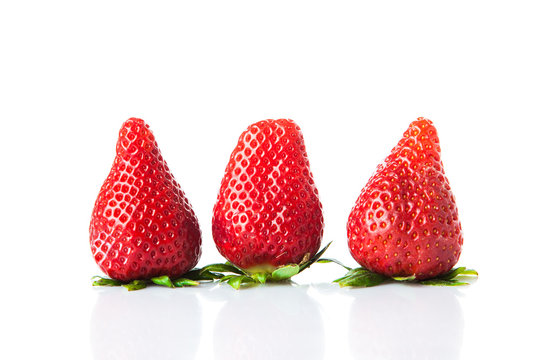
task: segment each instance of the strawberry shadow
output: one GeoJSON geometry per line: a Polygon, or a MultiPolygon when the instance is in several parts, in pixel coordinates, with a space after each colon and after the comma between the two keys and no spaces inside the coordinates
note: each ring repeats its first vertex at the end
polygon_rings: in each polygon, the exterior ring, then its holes
{"type": "Polygon", "coordinates": [[[402,360],[411,359],[429,359],[452,360],[459,359],[463,340],[464,317],[458,298],[460,291],[454,288],[401,284],[387,284],[378,287],[359,289],[349,289],[348,295],[354,297],[349,316],[349,340],[351,356],[355,359],[398,359],[402,360]]]}
{"type": "Polygon", "coordinates": [[[186,288],[178,289],[147,288],[143,290],[129,292],[122,288],[105,288],[100,290],[97,301],[94,307],[90,324],[90,334],[92,351],[95,359],[124,359],[128,360],[145,359],[194,359],[198,349],[201,330],[201,307],[195,289],[186,288]]]}
{"type": "Polygon", "coordinates": [[[225,288],[218,289],[220,294],[215,294],[214,298],[218,297],[225,302],[214,323],[214,358],[222,360],[230,360],[248,359],[253,360],[274,359],[308,359],[315,360],[324,358],[324,325],[319,305],[307,292],[308,286],[291,286],[280,284],[265,284],[267,285],[244,289],[239,291],[225,288]]]}

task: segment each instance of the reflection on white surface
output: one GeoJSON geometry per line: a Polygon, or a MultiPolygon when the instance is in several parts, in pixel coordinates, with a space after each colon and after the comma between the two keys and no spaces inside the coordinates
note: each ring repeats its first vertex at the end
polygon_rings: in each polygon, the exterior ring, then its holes
{"type": "Polygon", "coordinates": [[[371,359],[429,359],[458,360],[462,351],[464,319],[458,296],[463,289],[391,284],[365,289],[343,289],[333,283],[306,285],[271,284],[235,291],[227,285],[206,284],[193,288],[171,289],[154,287],[132,292],[117,288],[105,288],[99,291],[90,322],[91,344],[94,359],[172,359],[205,360],[214,358],[219,360],[300,359],[371,359]]]}
{"type": "Polygon", "coordinates": [[[91,323],[91,342],[94,359],[124,359],[128,360],[139,359],[194,359],[198,348],[201,329],[201,310],[195,291],[162,291],[168,289],[150,288],[138,291],[129,292],[122,288],[106,288],[100,292],[92,314],[91,323]]]}
{"type": "Polygon", "coordinates": [[[447,288],[398,284],[392,284],[366,289],[356,289],[349,292],[355,299],[351,307],[349,321],[349,339],[351,355],[356,359],[459,359],[462,342],[464,321],[460,304],[456,296],[460,290],[453,288],[447,288]]]}
{"type": "Polygon", "coordinates": [[[315,360],[324,358],[324,332],[323,321],[318,305],[307,293],[308,286],[267,285],[238,291],[228,291],[229,294],[215,321],[214,328],[214,353],[215,359],[253,360],[266,359],[306,359],[315,360]]]}

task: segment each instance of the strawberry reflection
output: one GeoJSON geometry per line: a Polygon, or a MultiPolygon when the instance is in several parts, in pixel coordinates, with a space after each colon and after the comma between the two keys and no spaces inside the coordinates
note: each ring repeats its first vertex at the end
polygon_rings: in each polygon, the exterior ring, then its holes
{"type": "Polygon", "coordinates": [[[351,308],[349,337],[351,353],[355,359],[398,359],[402,360],[411,359],[438,359],[442,360],[459,359],[462,342],[464,322],[461,307],[457,298],[458,290],[454,288],[447,288],[393,284],[366,289],[355,289],[350,292],[355,298],[351,308]]]}
{"type": "Polygon", "coordinates": [[[194,359],[198,348],[201,331],[201,311],[198,299],[192,288],[172,289],[150,288],[142,290],[129,292],[122,288],[111,288],[102,290],[98,297],[91,319],[91,342],[94,359],[124,359],[128,360],[141,359],[194,359]]]}
{"type": "Polygon", "coordinates": [[[252,360],[267,359],[306,359],[315,360],[324,358],[324,336],[323,321],[318,305],[307,293],[308,287],[301,286],[267,285],[249,289],[243,289],[238,291],[230,290],[225,304],[216,319],[214,330],[214,355],[216,359],[252,360]]]}

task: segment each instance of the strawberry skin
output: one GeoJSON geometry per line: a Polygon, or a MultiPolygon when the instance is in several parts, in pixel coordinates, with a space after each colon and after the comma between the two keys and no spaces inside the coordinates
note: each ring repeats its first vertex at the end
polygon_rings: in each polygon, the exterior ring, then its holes
{"type": "Polygon", "coordinates": [[[95,260],[103,272],[112,278],[123,281],[129,281],[137,279],[148,279],[156,276],[167,275],[173,278],[178,277],[193,268],[197,263],[201,254],[201,234],[197,219],[184,193],[174,178],[161,154],[153,134],[143,120],[131,117],[121,127],[116,148],[117,153],[111,170],[100,191],[95,204],[90,225],[90,244],[95,260]]]}
{"type": "Polygon", "coordinates": [[[215,242],[220,253],[236,266],[251,271],[271,270],[279,266],[294,263],[299,263],[306,257],[310,258],[315,255],[320,246],[324,227],[322,208],[310,168],[302,134],[300,128],[290,119],[260,121],[250,126],[241,135],[227,165],[213,213],[212,229],[215,242]]]}
{"type": "Polygon", "coordinates": [[[405,277],[414,276],[420,280],[435,277],[448,271],[458,262],[463,242],[462,231],[455,200],[444,172],[440,156],[440,149],[437,131],[429,119],[419,118],[412,122],[397,145],[376,171],[361,192],[350,214],[347,225],[348,245],[353,258],[362,266],[374,272],[393,277],[405,277]]]}

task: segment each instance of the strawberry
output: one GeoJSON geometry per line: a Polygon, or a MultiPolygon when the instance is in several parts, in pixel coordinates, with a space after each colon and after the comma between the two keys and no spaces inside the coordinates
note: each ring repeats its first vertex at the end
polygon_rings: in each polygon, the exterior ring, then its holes
{"type": "Polygon", "coordinates": [[[269,273],[281,266],[291,264],[301,264],[314,257],[320,246],[323,233],[323,221],[322,208],[310,168],[301,130],[292,120],[286,119],[260,121],[251,125],[241,135],[227,165],[213,213],[212,229],[215,242],[219,252],[233,264],[249,273],[269,273]]]}
{"type": "Polygon", "coordinates": [[[364,267],[373,272],[390,277],[413,277],[418,280],[433,278],[449,272],[459,259],[463,242],[462,229],[455,200],[443,168],[437,131],[429,119],[419,118],[412,122],[390,154],[378,168],[361,192],[350,214],[347,225],[348,245],[353,258],[364,267]]]}
{"type": "Polygon", "coordinates": [[[193,268],[197,263],[201,254],[201,234],[197,219],[184,193],[174,178],[161,154],[153,134],[143,120],[131,117],[121,127],[116,148],[116,156],[111,170],[100,191],[95,204],[90,225],[90,244],[95,260],[103,272],[112,278],[124,282],[141,279],[148,279],[161,276],[178,277],[193,268]]]}

